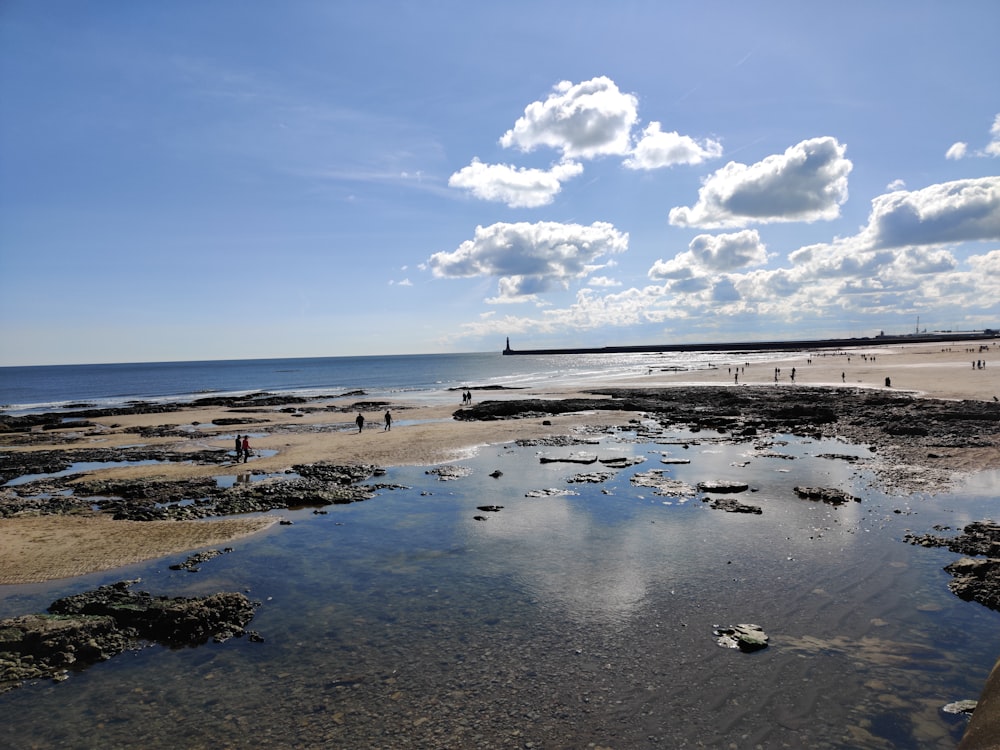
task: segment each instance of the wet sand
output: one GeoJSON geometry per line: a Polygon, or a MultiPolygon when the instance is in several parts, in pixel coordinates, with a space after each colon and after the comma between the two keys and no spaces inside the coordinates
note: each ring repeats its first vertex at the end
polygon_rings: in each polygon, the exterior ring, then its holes
{"type": "MultiPolygon", "coordinates": [[[[470,422],[452,420],[452,414],[462,406],[457,391],[454,404],[430,405],[400,401],[390,405],[395,421],[391,431],[383,430],[383,410],[365,414],[367,424],[360,434],[353,423],[356,412],[336,412],[321,408],[295,414],[274,410],[202,408],[164,414],[125,415],[91,420],[98,425],[70,441],[54,432],[49,442],[18,443],[18,435],[4,435],[0,441],[5,450],[48,450],[145,444],[171,450],[232,449],[234,433],[249,433],[255,455],[248,464],[224,466],[179,463],[129,466],[91,472],[91,478],[152,478],[177,479],[242,473],[281,473],[294,465],[328,461],[341,464],[428,465],[455,460],[483,446],[527,438],[565,434],[573,425],[623,422],[635,415],[613,412],[568,415],[542,420],[470,422]],[[139,438],[127,428],[160,426],[198,424],[201,436],[193,440],[170,437],[139,438]],[[210,426],[214,418],[252,418],[255,423],[223,427],[210,426]]],[[[790,353],[784,360],[746,366],[736,354],[731,365],[683,372],[658,371],[653,360],[648,375],[613,382],[616,387],[635,386],[775,384],[775,367],[781,367],[774,396],[781,398],[786,387],[820,386],[883,389],[889,377],[892,390],[929,398],[987,400],[1000,397],[1000,362],[990,360],[995,351],[978,351],[979,343],[965,345],[959,342],[943,347],[939,344],[873,347],[835,352],[790,353]],[[983,370],[971,366],[977,360],[987,361],[983,370]]],[[[275,516],[193,522],[126,522],[95,514],[87,517],[47,516],[0,519],[0,584],[35,582],[84,574],[229,541],[259,531],[275,522],[275,516]]],[[[586,394],[546,388],[543,382],[535,389],[475,392],[475,399],[560,398],[586,394]]],[[[997,451],[970,451],[954,460],[965,471],[1000,467],[997,451]]]]}

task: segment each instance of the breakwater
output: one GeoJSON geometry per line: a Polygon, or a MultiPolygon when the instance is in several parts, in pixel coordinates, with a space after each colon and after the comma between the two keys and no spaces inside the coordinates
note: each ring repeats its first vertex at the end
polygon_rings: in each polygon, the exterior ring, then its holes
{"type": "Polygon", "coordinates": [[[725,351],[737,352],[742,351],[786,350],[795,351],[811,349],[854,347],[876,345],[913,344],[935,342],[994,340],[1000,337],[1000,332],[993,330],[967,332],[940,332],[925,334],[893,335],[883,335],[867,337],[776,341],[751,341],[712,343],[690,343],[561,348],[513,349],[508,338],[502,355],[600,354],[725,351]]]}

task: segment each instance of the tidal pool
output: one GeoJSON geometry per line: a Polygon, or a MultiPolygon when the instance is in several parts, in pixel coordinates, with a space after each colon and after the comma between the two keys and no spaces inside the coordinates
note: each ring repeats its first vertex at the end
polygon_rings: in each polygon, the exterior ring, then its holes
{"type": "Polygon", "coordinates": [[[900,541],[907,530],[923,532],[997,515],[997,472],[979,476],[952,495],[882,495],[862,463],[868,451],[841,443],[788,437],[755,447],[709,433],[675,432],[664,443],[636,442],[628,432],[604,436],[599,444],[566,448],[489,447],[460,463],[472,473],[446,482],[418,467],[393,468],[378,481],[408,486],[360,503],[280,513],[295,522],[234,543],[235,551],[205,563],[198,574],[168,570],[183,554],[117,571],[41,585],[0,587],[0,617],[42,610],[54,599],[111,581],[142,577],[139,587],[156,594],[194,595],[240,590],[263,603],[251,626],[266,642],[239,640],[174,651],[152,646],[74,674],[64,683],[40,682],[0,696],[0,743],[7,747],[353,747],[658,747],[954,748],[967,720],[940,711],[950,701],[977,696],[1000,650],[1000,614],[951,595],[943,567],[957,556],[945,550],[914,547],[900,541]],[[680,481],[739,480],[752,485],[739,501],[762,507],[760,516],[714,511],[696,495],[684,503],[630,483],[633,474],[655,468],[680,481]],[[603,457],[641,455],[648,459],[598,484],[566,483],[572,476],[606,467],[539,462],[539,453],[551,457],[583,450],[603,457]],[[769,648],[750,655],[716,646],[713,627],[747,622],[759,624],[771,638],[769,648]],[[837,487],[863,499],[837,507],[798,498],[795,485],[837,487]],[[529,498],[524,493],[547,487],[575,493],[529,498]],[[663,453],[690,459],[690,464],[660,464],[663,453]]]}

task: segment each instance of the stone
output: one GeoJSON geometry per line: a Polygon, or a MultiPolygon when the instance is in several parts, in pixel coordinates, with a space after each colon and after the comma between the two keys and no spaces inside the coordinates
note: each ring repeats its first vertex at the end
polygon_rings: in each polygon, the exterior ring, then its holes
{"type": "Polygon", "coordinates": [[[716,627],[714,633],[717,637],[717,644],[722,647],[737,649],[747,653],[757,651],[767,647],[769,638],[759,625],[746,623],[725,627],[716,627]]]}

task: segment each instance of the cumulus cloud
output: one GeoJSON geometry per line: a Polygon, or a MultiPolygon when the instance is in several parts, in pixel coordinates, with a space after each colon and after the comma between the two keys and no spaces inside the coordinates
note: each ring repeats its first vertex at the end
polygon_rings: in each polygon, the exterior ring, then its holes
{"type": "Polygon", "coordinates": [[[932,314],[937,309],[953,317],[955,309],[980,311],[984,326],[992,325],[1000,304],[1000,249],[993,247],[981,254],[970,254],[963,244],[978,241],[1000,243],[1000,176],[944,183],[913,191],[899,191],[874,198],[869,221],[856,235],[802,248],[790,254],[783,268],[753,268],[771,259],[756,233],[748,230],[730,234],[697,236],[685,251],[668,260],[658,260],[648,272],[655,284],[612,291],[591,286],[580,290],[569,305],[547,307],[540,316],[484,320],[467,329],[469,333],[552,334],[567,330],[590,330],[608,326],[632,328],[695,318],[710,312],[713,322],[723,317],[747,316],[776,325],[785,320],[790,325],[809,317],[884,315],[890,320],[907,313],[932,314]]]}
{"type": "Polygon", "coordinates": [[[905,189],[906,185],[905,181],[901,179],[896,179],[889,183],[886,187],[888,191],[892,192],[905,189]]]}
{"type": "Polygon", "coordinates": [[[877,197],[873,201],[868,225],[862,237],[875,247],[900,247],[906,245],[926,245],[979,240],[1000,239],[1000,178],[996,176],[961,180],[933,185],[917,191],[898,191],[877,197]]]}
{"type": "Polygon", "coordinates": [[[637,99],[634,95],[622,93],[611,79],[602,76],[577,84],[567,81],[559,82],[546,100],[533,102],[526,107],[523,116],[499,140],[504,148],[515,147],[527,153],[541,145],[560,150],[565,158],[592,158],[603,155],[628,154],[631,144],[631,130],[637,119],[637,99]]]}
{"type": "Polygon", "coordinates": [[[522,168],[500,164],[485,164],[474,158],[471,164],[450,176],[448,186],[466,189],[480,199],[503,202],[511,208],[525,207],[530,208],[549,204],[561,189],[562,183],[580,174],[584,169],[579,163],[568,161],[555,165],[549,170],[522,168]]]}
{"type": "Polygon", "coordinates": [[[637,170],[648,170],[677,165],[696,165],[712,158],[718,158],[722,153],[722,146],[718,141],[707,139],[700,143],[688,136],[681,135],[675,131],[669,132],[662,132],[660,123],[653,121],[646,127],[640,139],[634,148],[631,157],[623,161],[626,167],[637,170]]]}
{"type": "Polygon", "coordinates": [[[699,191],[699,200],[694,207],[674,207],[669,214],[670,223],[679,226],[717,227],[741,226],[749,222],[764,223],[776,222],[830,220],[839,216],[839,208],[847,199],[847,177],[853,165],[845,156],[846,147],[832,137],[821,137],[800,142],[780,155],[772,155],[753,165],[730,162],[705,180],[699,191]]]}
{"type": "Polygon", "coordinates": [[[759,265],[765,263],[767,259],[766,247],[761,240],[756,230],[743,230],[736,233],[715,235],[703,234],[696,237],[690,242],[688,250],[677,255],[669,261],[657,260],[647,273],[650,278],[659,280],[687,278],[698,275],[726,272],[753,265],[759,265]]]}
{"type": "Polygon", "coordinates": [[[610,223],[596,222],[588,226],[553,222],[532,223],[498,223],[487,227],[477,226],[473,238],[462,243],[455,251],[434,253],[424,265],[437,277],[468,277],[489,276],[498,278],[498,298],[492,301],[524,300],[555,287],[566,288],[571,280],[585,277],[608,264],[597,262],[602,258],[623,252],[628,248],[628,234],[619,231],[610,223]]]}
{"type": "Polygon", "coordinates": [[[964,142],[956,142],[948,149],[945,155],[946,159],[953,160],[959,160],[965,157],[967,153],[968,144],[964,142]]]}

